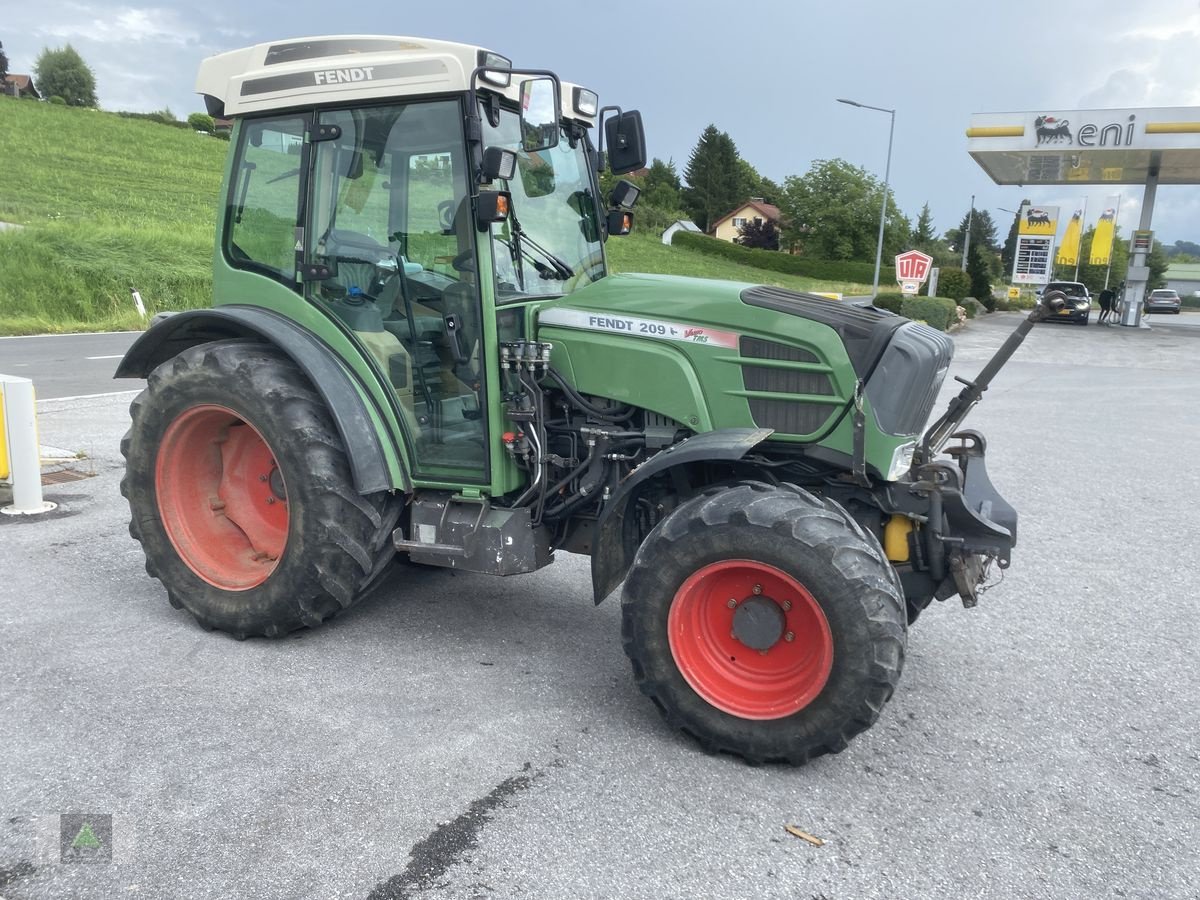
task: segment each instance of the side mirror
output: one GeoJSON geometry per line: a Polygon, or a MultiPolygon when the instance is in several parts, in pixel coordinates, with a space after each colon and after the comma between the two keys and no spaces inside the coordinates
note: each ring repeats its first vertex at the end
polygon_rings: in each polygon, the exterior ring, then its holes
{"type": "Polygon", "coordinates": [[[552,148],[559,143],[559,116],[560,104],[558,83],[553,78],[539,77],[525,80],[520,85],[520,96],[522,149],[530,153],[552,148]]]}
{"type": "Polygon", "coordinates": [[[618,175],[628,173],[644,167],[646,163],[645,139],[640,112],[632,109],[608,119],[605,123],[605,137],[609,163],[611,171],[618,175]]]}

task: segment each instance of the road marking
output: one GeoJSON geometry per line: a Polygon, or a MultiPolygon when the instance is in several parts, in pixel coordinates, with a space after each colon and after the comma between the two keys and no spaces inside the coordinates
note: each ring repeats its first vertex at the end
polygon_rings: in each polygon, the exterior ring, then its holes
{"type": "Polygon", "coordinates": [[[54,334],[14,335],[0,336],[0,340],[16,340],[34,338],[59,338],[79,336],[98,336],[128,334],[143,334],[143,331],[120,331],[116,332],[78,332],[54,334]]]}
{"type": "Polygon", "coordinates": [[[118,354],[114,355],[109,355],[86,357],[85,360],[99,360],[120,359],[124,358],[124,354],[118,354]]]}
{"type": "Polygon", "coordinates": [[[140,393],[140,389],[120,391],[83,395],[79,395],[63,397],[47,398],[37,400],[37,404],[59,401],[90,399],[120,396],[140,393]]]}

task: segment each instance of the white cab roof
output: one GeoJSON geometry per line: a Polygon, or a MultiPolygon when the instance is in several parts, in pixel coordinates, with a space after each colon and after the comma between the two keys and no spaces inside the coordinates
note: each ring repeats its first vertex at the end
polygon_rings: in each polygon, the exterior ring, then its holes
{"type": "MultiPolygon", "coordinates": [[[[299,106],[335,104],[380,98],[460,92],[470,89],[471,74],[491,51],[477,46],[416,37],[373,35],[332,35],[300,38],[264,43],[203,59],[196,81],[196,91],[222,103],[225,117],[299,106]]],[[[562,116],[591,126],[595,119],[573,110],[573,83],[562,82],[562,116]]],[[[494,91],[517,102],[519,75],[511,86],[502,89],[480,81],[478,89],[494,91]]]]}
{"type": "Polygon", "coordinates": [[[479,65],[485,50],[476,46],[412,37],[368,35],[339,35],[302,38],[265,43],[203,59],[196,81],[196,92],[221,100],[226,116],[297,106],[350,102],[370,98],[467,91],[472,71],[479,65]]]}

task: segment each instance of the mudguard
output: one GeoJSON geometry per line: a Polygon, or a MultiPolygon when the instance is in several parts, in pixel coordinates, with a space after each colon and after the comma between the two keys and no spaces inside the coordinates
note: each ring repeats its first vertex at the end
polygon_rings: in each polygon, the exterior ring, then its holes
{"type": "Polygon", "coordinates": [[[592,573],[594,602],[598,605],[621,583],[633,561],[637,548],[629,548],[623,538],[624,524],[629,500],[636,488],[648,479],[676,466],[705,461],[734,461],[742,458],[754,447],[774,433],[773,429],[738,428],[717,430],[694,435],[661,451],[631,472],[621,484],[618,491],[605,506],[596,529],[596,537],[592,555],[592,573]]]}
{"type": "MultiPolygon", "coordinates": [[[[256,338],[275,346],[288,355],[306,374],[322,398],[342,438],[350,461],[356,489],[363,495],[393,489],[386,457],[380,438],[351,374],[328,347],[313,334],[293,321],[269,310],[257,307],[230,305],[209,309],[187,311],[168,316],[154,325],[135,342],[117,367],[114,378],[145,378],[158,365],[193,345],[232,338],[256,338]]],[[[401,466],[404,491],[411,492],[412,484],[401,466]]]]}

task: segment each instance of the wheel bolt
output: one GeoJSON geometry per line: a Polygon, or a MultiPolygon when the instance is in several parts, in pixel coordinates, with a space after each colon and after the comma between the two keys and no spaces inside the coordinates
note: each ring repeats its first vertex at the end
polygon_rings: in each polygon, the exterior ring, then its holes
{"type": "Polygon", "coordinates": [[[731,609],[736,608],[737,604],[737,600],[734,598],[730,598],[727,602],[727,607],[731,609]]]}
{"type": "Polygon", "coordinates": [[[758,652],[760,656],[764,656],[767,655],[768,650],[764,649],[763,650],[759,650],[758,652]]]}
{"type": "Polygon", "coordinates": [[[791,610],[792,604],[790,600],[783,600],[782,607],[785,612],[791,610]]]}
{"type": "Polygon", "coordinates": [[[793,632],[789,631],[784,636],[785,641],[789,642],[793,641],[795,636],[793,632]]]}
{"type": "Polygon", "coordinates": [[[761,595],[763,592],[762,586],[759,584],[755,584],[752,589],[753,594],[757,595],[761,595]]]}
{"type": "Polygon", "coordinates": [[[268,505],[272,505],[276,503],[276,499],[272,496],[268,496],[267,499],[267,503],[268,505]]]}
{"type": "Polygon", "coordinates": [[[259,481],[264,483],[268,481],[268,476],[265,474],[261,474],[257,477],[259,481]]]}

